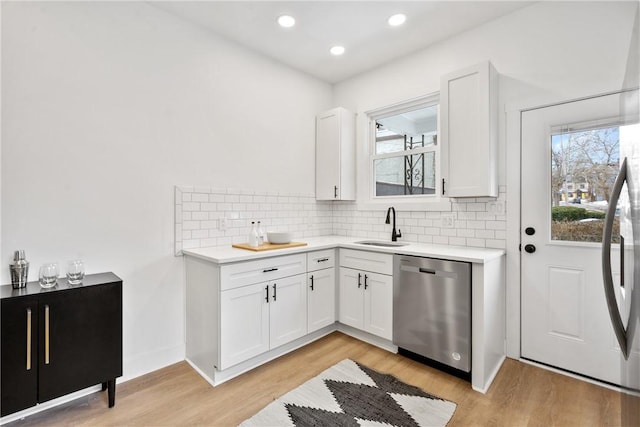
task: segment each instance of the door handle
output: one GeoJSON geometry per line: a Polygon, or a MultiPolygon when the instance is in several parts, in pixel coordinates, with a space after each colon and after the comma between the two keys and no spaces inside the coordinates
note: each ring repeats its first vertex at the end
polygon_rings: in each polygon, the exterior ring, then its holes
{"type": "Polygon", "coordinates": [[[50,310],[49,305],[45,305],[45,364],[49,365],[50,361],[50,310]]]}
{"type": "Polygon", "coordinates": [[[431,269],[423,268],[419,268],[419,272],[421,273],[434,274],[435,276],[436,272],[436,271],[431,269]]]}
{"type": "Polygon", "coordinates": [[[368,286],[367,282],[368,278],[368,275],[365,274],[364,277],[364,289],[366,290],[368,286]]]}
{"type": "MultiPolygon", "coordinates": [[[[603,232],[602,245],[602,268],[607,306],[614,331],[624,357],[628,360],[629,352],[626,329],[625,329],[617,303],[615,294],[611,263],[611,240],[617,204],[623,186],[626,179],[627,163],[626,157],[622,163],[620,170],[616,178],[608,205],[603,232]]],[[[621,246],[621,252],[624,250],[621,246]]],[[[623,275],[624,271],[620,273],[623,275]]]]}
{"type": "Polygon", "coordinates": [[[535,245],[531,244],[526,244],[524,248],[526,252],[531,254],[535,252],[536,250],[536,249],[535,245]]]}
{"type": "Polygon", "coordinates": [[[31,370],[31,340],[32,318],[32,312],[29,307],[26,311],[27,318],[26,343],[26,370],[31,370]]]}
{"type": "Polygon", "coordinates": [[[338,187],[336,186],[334,186],[334,198],[337,198],[338,196],[338,187]]]}
{"type": "Polygon", "coordinates": [[[269,289],[268,285],[266,286],[265,287],[266,295],[265,299],[268,304],[269,302],[269,289]]]}
{"type": "Polygon", "coordinates": [[[525,233],[530,236],[535,234],[535,228],[531,227],[527,227],[525,230],[525,233]]]}
{"type": "Polygon", "coordinates": [[[276,286],[278,285],[275,283],[273,285],[273,299],[274,303],[276,300],[277,290],[276,286]]]}
{"type": "Polygon", "coordinates": [[[312,274],[310,277],[311,284],[310,287],[313,292],[314,289],[314,277],[312,274]]]}
{"type": "Polygon", "coordinates": [[[360,288],[362,286],[361,281],[361,273],[358,273],[358,288],[360,288]]]}

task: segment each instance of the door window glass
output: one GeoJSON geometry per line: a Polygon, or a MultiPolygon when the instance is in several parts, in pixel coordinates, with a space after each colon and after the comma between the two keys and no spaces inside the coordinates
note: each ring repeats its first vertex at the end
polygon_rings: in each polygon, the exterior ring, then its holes
{"type": "MultiPolygon", "coordinates": [[[[591,242],[601,242],[605,217],[612,188],[620,167],[620,137],[619,126],[600,127],[578,130],[566,128],[551,135],[551,240],[591,242]]],[[[617,211],[613,230],[614,242],[619,241],[619,223],[617,211]]]]}

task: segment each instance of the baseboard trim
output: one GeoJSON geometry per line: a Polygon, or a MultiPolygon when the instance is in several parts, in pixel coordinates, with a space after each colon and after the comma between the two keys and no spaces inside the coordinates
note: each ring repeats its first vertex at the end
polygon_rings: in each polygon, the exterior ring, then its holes
{"type": "Polygon", "coordinates": [[[472,388],[473,390],[483,394],[486,394],[498,373],[503,364],[506,359],[506,355],[502,355],[498,362],[491,373],[485,381],[483,387],[478,387],[472,383],[472,388]]]}
{"type": "MultiPolygon", "coordinates": [[[[335,323],[321,329],[282,346],[274,349],[234,366],[228,368],[223,371],[215,370],[213,379],[204,374],[201,369],[196,369],[198,373],[204,377],[212,386],[217,386],[227,381],[245,373],[268,362],[293,351],[336,331],[335,323]]],[[[193,362],[189,361],[190,365],[194,366],[193,362]]]]}
{"type": "Polygon", "coordinates": [[[352,337],[383,349],[393,353],[398,353],[398,347],[394,345],[391,341],[385,339],[368,333],[352,327],[341,323],[337,323],[337,330],[343,333],[352,337]]]}
{"type": "MultiPolygon", "coordinates": [[[[63,404],[82,397],[98,392],[102,389],[101,384],[80,390],[58,398],[45,402],[37,404],[37,405],[9,415],[0,418],[0,426],[14,421],[23,419],[27,417],[43,411],[63,404]]],[[[105,406],[108,404],[105,401],[105,406]]],[[[117,405],[117,398],[116,403],[117,405]]]]}
{"type": "Polygon", "coordinates": [[[119,379],[119,383],[127,381],[154,371],[185,360],[185,344],[164,348],[150,352],[139,354],[128,358],[123,361],[124,369],[123,376],[119,379]]]}

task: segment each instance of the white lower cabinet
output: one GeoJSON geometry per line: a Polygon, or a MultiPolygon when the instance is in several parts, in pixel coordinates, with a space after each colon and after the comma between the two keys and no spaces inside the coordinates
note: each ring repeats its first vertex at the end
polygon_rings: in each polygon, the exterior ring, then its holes
{"type": "Polygon", "coordinates": [[[344,267],[340,267],[339,281],[340,287],[339,299],[340,297],[339,322],[378,336],[388,340],[392,339],[393,280],[392,276],[344,267]]]}
{"type": "Polygon", "coordinates": [[[280,346],[303,336],[307,334],[307,300],[306,275],[302,274],[295,276],[285,278],[270,282],[270,286],[272,294],[269,304],[270,312],[270,349],[280,346]]]}
{"type": "Polygon", "coordinates": [[[221,292],[220,309],[220,361],[218,369],[222,370],[301,337],[307,333],[307,315],[306,274],[293,276],[246,286],[221,292]]]}
{"type": "Polygon", "coordinates": [[[220,339],[220,359],[218,369],[222,370],[269,350],[269,306],[265,299],[267,283],[256,284],[221,292],[220,309],[221,334],[220,339]]]}
{"type": "Polygon", "coordinates": [[[307,304],[308,313],[307,314],[307,324],[308,334],[334,323],[336,319],[335,300],[335,268],[329,268],[308,273],[307,304]]]}

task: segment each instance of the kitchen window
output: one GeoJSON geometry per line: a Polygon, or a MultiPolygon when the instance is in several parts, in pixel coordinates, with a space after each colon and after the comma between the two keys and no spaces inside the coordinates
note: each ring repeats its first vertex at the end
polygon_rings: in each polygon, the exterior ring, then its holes
{"type": "Polygon", "coordinates": [[[368,161],[369,173],[368,178],[369,202],[375,204],[404,204],[409,203],[418,204],[423,208],[425,203],[441,202],[440,155],[440,148],[438,136],[439,108],[439,96],[436,94],[377,110],[367,112],[370,127],[368,161]]]}

